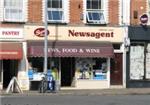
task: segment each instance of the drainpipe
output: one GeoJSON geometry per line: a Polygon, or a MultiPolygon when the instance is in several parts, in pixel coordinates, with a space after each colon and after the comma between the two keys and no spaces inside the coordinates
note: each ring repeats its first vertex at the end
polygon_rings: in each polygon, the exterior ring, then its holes
{"type": "Polygon", "coordinates": [[[122,10],[121,15],[121,23],[124,31],[123,34],[123,42],[122,46],[123,54],[123,87],[126,88],[126,81],[127,77],[126,79],[126,75],[127,71],[126,73],[127,69],[126,71],[127,68],[126,67],[127,63],[126,65],[127,59],[126,61],[128,47],[130,46],[130,41],[128,37],[128,26],[130,23],[130,4],[131,0],[121,0],[122,4],[121,2],[122,7],[121,12],[122,10]],[[124,20],[128,20],[129,21],[124,21],[124,20]]]}

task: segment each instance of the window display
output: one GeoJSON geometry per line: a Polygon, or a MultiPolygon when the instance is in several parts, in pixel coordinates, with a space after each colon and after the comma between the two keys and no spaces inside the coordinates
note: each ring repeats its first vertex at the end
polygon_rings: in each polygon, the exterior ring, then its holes
{"type": "MultiPolygon", "coordinates": [[[[36,58],[29,58],[29,62],[28,66],[29,64],[28,72],[28,76],[30,80],[41,80],[43,75],[43,61],[44,61],[42,57],[38,57],[36,58]]],[[[48,70],[51,70],[52,72],[53,77],[54,75],[55,80],[58,80],[58,75],[59,69],[58,71],[59,65],[59,59],[57,58],[48,58],[48,70]]]]}
{"type": "Polygon", "coordinates": [[[96,59],[90,58],[77,58],[76,61],[76,75],[77,79],[95,79],[102,80],[107,79],[107,66],[106,59],[102,58],[94,58],[96,59]]]}

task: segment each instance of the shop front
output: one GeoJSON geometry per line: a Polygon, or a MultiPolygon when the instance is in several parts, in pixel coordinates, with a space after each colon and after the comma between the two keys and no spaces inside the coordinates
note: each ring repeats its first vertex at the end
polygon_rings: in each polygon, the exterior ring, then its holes
{"type": "MultiPolygon", "coordinates": [[[[92,88],[109,87],[110,80],[110,76],[109,71],[110,73],[110,60],[113,56],[113,47],[111,43],[90,42],[70,41],[49,41],[48,44],[48,69],[54,70],[53,69],[57,70],[58,76],[57,78],[61,80],[60,81],[61,86],[68,86],[80,88],[92,88]],[[96,83],[100,84],[96,86],[95,82],[96,83]],[[86,87],[89,86],[91,87],[86,87]]],[[[44,49],[43,42],[28,42],[28,59],[33,68],[34,68],[34,73],[35,71],[39,72],[43,72],[43,62],[44,52],[43,54],[44,49]]]]}
{"type": "Polygon", "coordinates": [[[138,88],[145,87],[150,87],[150,55],[150,37],[149,35],[150,31],[150,27],[146,26],[142,26],[134,27],[130,26],[129,29],[129,37],[131,41],[131,43],[128,54],[127,58],[127,62],[129,66],[127,66],[127,87],[130,88],[134,87],[138,88]]]}
{"type": "MultiPolygon", "coordinates": [[[[109,88],[110,86],[111,79],[111,75],[110,73],[112,68],[111,65],[112,58],[113,60],[115,56],[114,51],[114,44],[119,46],[119,50],[122,43],[123,38],[122,40],[123,31],[121,28],[103,27],[102,28],[96,27],[73,27],[53,26],[49,26],[48,29],[48,34],[49,32],[48,39],[48,70],[51,70],[52,73],[54,73],[55,80],[59,81],[59,85],[62,87],[71,87],[79,89],[94,89],[109,88]]],[[[34,85],[38,84],[32,81],[40,81],[41,79],[40,75],[41,75],[43,71],[44,57],[44,36],[43,38],[44,32],[42,26],[36,27],[38,26],[25,26],[25,30],[27,45],[27,49],[28,65],[30,77],[31,77],[30,80],[34,85]]],[[[122,56],[121,51],[116,52],[120,57],[122,56]]],[[[38,86],[30,86],[30,89],[34,89],[38,86]]],[[[121,62],[123,61],[119,61],[120,59],[117,62],[121,62]]],[[[122,82],[122,77],[121,80],[122,82]]]]}
{"type": "Polygon", "coordinates": [[[23,57],[23,48],[22,50],[23,46],[21,41],[20,43],[17,39],[22,38],[22,30],[20,29],[5,28],[1,28],[0,31],[0,85],[1,89],[6,89],[11,80],[14,75],[16,78],[19,70],[19,67],[21,63],[21,61],[23,57]]]}

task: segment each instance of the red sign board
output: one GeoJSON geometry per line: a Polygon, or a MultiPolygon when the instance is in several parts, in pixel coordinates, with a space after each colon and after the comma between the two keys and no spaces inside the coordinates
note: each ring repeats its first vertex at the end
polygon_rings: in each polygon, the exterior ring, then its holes
{"type": "Polygon", "coordinates": [[[146,25],[148,21],[148,15],[147,14],[143,14],[140,18],[140,21],[142,25],[146,25]]]}
{"type": "MultiPolygon", "coordinates": [[[[36,28],[38,29],[34,30],[34,35],[38,36],[39,37],[44,37],[45,35],[45,28],[36,28]]],[[[49,31],[47,29],[47,35],[49,35],[49,31]]]]}

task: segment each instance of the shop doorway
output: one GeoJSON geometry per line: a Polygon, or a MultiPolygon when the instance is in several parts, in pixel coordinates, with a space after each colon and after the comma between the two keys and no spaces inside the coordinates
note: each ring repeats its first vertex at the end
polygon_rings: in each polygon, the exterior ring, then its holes
{"type": "Polygon", "coordinates": [[[3,60],[2,63],[3,61],[2,65],[3,63],[3,72],[4,70],[3,74],[4,72],[3,77],[3,87],[4,89],[7,88],[9,84],[11,79],[12,79],[13,76],[17,76],[18,70],[18,60],[3,60]]]}
{"type": "Polygon", "coordinates": [[[114,54],[115,56],[112,60],[111,58],[111,62],[110,73],[111,71],[110,78],[110,84],[113,85],[122,85],[122,54],[120,53],[116,53],[114,54]]]}
{"type": "Polygon", "coordinates": [[[74,79],[75,75],[75,58],[67,57],[69,58],[61,58],[61,86],[72,86],[73,84],[74,79]]]}

